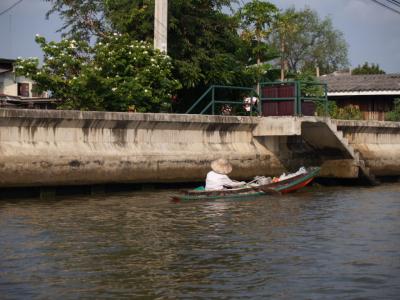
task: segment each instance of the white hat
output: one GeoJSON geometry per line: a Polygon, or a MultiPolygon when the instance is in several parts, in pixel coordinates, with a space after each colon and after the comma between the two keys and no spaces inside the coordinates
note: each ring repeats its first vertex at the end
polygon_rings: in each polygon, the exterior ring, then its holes
{"type": "Polygon", "coordinates": [[[225,175],[230,173],[232,170],[232,166],[229,162],[229,161],[225,159],[220,158],[211,162],[211,167],[214,172],[225,175]]]}

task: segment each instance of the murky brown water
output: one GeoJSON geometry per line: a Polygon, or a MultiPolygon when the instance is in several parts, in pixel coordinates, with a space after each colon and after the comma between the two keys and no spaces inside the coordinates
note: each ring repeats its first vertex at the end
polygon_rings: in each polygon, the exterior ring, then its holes
{"type": "Polygon", "coordinates": [[[133,299],[137,298],[160,299],[235,299],[240,298],[263,299],[400,299],[400,183],[370,188],[308,188],[298,193],[279,197],[272,196],[236,201],[223,201],[173,204],[167,200],[171,191],[151,192],[137,192],[99,196],[57,198],[53,201],[27,200],[0,201],[0,299],[133,299]]]}

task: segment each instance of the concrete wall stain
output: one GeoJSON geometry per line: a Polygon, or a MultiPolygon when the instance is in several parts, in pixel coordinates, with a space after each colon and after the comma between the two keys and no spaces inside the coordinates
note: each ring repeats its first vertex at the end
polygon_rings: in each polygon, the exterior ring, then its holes
{"type": "Polygon", "coordinates": [[[70,167],[75,168],[79,168],[81,166],[81,162],[77,160],[72,160],[68,163],[70,167]]]}
{"type": "MultiPolygon", "coordinates": [[[[285,126],[273,126],[276,119],[272,118],[157,114],[57,111],[37,111],[31,110],[17,111],[4,109],[0,111],[0,165],[2,172],[0,179],[0,187],[12,186],[80,184],[91,184],[111,182],[143,182],[202,181],[210,166],[210,161],[221,156],[231,160],[234,165],[234,176],[249,178],[258,175],[277,175],[283,171],[292,170],[297,166],[306,162],[310,165],[319,165],[327,160],[347,159],[336,147],[322,147],[315,149],[306,145],[299,139],[287,144],[285,132],[290,136],[301,132],[293,127],[302,125],[300,119],[285,118],[284,122],[294,122],[285,126]],[[268,130],[257,130],[257,137],[253,133],[259,125],[268,126],[268,130]],[[74,176],[70,176],[72,168],[74,176]]],[[[371,129],[366,124],[339,125],[348,129],[355,147],[362,151],[364,145],[372,166],[383,175],[385,171],[385,165],[390,167],[390,173],[400,174],[400,165],[398,157],[391,159],[389,155],[393,149],[400,149],[399,127],[377,127],[371,129]],[[387,145],[369,144],[371,140],[382,140],[384,136],[389,141],[387,145]],[[357,128],[364,125],[368,130],[357,128]]],[[[324,126],[323,121],[315,118],[310,120],[324,126]]],[[[332,169],[331,176],[341,176],[332,169]]],[[[311,130],[310,126],[305,126],[302,130],[311,130]]],[[[352,176],[351,172],[347,172],[346,176],[352,176]]],[[[333,162],[329,168],[336,167],[333,162]]],[[[350,165],[346,162],[340,166],[350,165]]]]}

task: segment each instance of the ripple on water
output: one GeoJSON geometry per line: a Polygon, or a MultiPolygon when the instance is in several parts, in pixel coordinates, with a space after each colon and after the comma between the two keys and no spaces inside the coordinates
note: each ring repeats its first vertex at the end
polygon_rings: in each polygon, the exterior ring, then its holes
{"type": "Polygon", "coordinates": [[[89,197],[63,197],[54,201],[26,200],[0,202],[0,295],[6,299],[61,299],[110,298],[122,299],[143,298],[205,298],[313,299],[330,298],[395,299],[400,293],[400,238],[400,210],[399,185],[394,184],[371,188],[309,188],[300,193],[279,197],[261,197],[247,200],[188,203],[172,203],[167,199],[171,191],[126,193],[89,197]]]}

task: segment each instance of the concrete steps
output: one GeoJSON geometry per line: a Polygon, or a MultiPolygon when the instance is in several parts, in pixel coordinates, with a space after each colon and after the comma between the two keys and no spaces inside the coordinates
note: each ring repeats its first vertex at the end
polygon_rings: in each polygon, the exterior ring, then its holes
{"type": "Polygon", "coordinates": [[[348,140],[344,137],[343,132],[337,129],[337,125],[331,119],[327,119],[326,123],[331,130],[332,132],[347,150],[349,154],[350,154],[357,164],[359,168],[361,174],[360,175],[366,179],[371,185],[375,185],[379,184],[374,175],[370,172],[370,168],[368,167],[367,166],[365,161],[361,158],[360,153],[356,150],[350,145],[348,140]]]}

